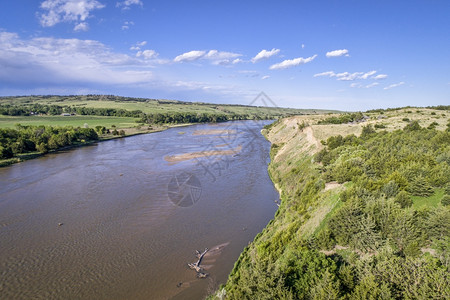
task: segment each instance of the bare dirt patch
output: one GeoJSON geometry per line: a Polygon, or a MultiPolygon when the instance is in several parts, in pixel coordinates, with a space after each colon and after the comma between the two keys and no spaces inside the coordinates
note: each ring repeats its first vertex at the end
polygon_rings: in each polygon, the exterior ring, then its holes
{"type": "Polygon", "coordinates": [[[343,185],[336,182],[329,182],[325,184],[325,188],[324,191],[326,191],[334,189],[339,187],[343,185]]]}

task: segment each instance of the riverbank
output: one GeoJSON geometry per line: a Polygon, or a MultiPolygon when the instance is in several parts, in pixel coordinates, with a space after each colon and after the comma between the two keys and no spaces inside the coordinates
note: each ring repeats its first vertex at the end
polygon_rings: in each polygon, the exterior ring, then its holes
{"type": "Polygon", "coordinates": [[[158,125],[154,127],[152,125],[152,129],[139,129],[135,127],[131,128],[120,128],[126,133],[123,135],[100,135],[98,140],[92,141],[87,141],[82,143],[78,143],[52,150],[46,153],[42,153],[38,151],[20,154],[15,157],[7,159],[0,160],[0,168],[12,165],[18,163],[48,155],[56,154],[56,153],[73,149],[87,146],[102,142],[111,140],[124,138],[138,135],[154,133],[164,131],[171,128],[184,127],[189,126],[194,124],[191,123],[185,123],[187,124],[158,125]]]}
{"type": "Polygon", "coordinates": [[[442,187],[449,184],[445,171],[449,168],[448,163],[440,159],[448,142],[448,118],[446,112],[428,109],[417,110],[415,114],[409,109],[370,113],[364,122],[318,125],[319,121],[329,116],[301,116],[282,119],[262,131],[271,144],[269,171],[270,177],[281,196],[281,203],[274,218],[244,251],[236,262],[226,285],[222,286],[211,299],[275,298],[286,299],[324,298],[337,299],[345,295],[351,299],[380,298],[383,294],[402,298],[413,295],[427,295],[431,297],[449,295],[448,282],[444,274],[449,271],[445,264],[447,248],[438,248],[446,242],[434,232],[449,232],[449,223],[436,220],[450,218],[450,209],[436,202],[433,195],[442,195],[442,187]],[[427,212],[414,221],[411,216],[420,214],[416,209],[417,198],[409,182],[414,182],[415,178],[410,179],[412,164],[400,159],[396,155],[407,151],[413,161],[430,160],[429,165],[439,169],[431,172],[431,167],[424,171],[429,196],[420,197],[421,203],[428,203],[427,212]],[[401,229],[400,220],[410,220],[408,233],[397,234],[401,229]],[[432,283],[431,276],[444,280],[446,288],[432,283]],[[365,272],[373,262],[379,273],[365,272]],[[425,268],[430,275],[418,275],[419,269],[425,268]],[[383,214],[392,216],[389,220],[377,215],[378,210],[383,214]],[[398,270],[395,278],[388,276],[393,272],[389,267],[398,270]],[[435,224],[439,229],[430,230],[430,226],[420,224],[435,224]],[[406,268],[407,262],[414,262],[415,267],[406,268]],[[379,155],[393,156],[380,161],[379,155]],[[409,283],[408,278],[413,278],[419,285],[409,283]],[[388,150],[395,145],[398,149],[393,152],[388,150]],[[433,249],[434,254],[430,256],[429,248],[433,249]],[[387,162],[396,166],[393,170],[387,162]]]}

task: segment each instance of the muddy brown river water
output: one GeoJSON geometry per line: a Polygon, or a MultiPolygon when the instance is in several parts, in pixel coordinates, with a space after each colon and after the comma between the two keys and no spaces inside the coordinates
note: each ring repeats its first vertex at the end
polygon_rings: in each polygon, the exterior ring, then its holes
{"type": "Polygon", "coordinates": [[[47,156],[0,169],[0,299],[201,299],[225,281],[240,253],[267,224],[277,209],[275,202],[279,197],[267,173],[270,145],[260,133],[265,121],[245,121],[216,124],[205,124],[170,129],[162,132],[108,141],[47,156]],[[196,262],[195,250],[202,251],[209,247],[201,265],[209,276],[200,280],[186,264],[196,262]],[[201,157],[201,152],[210,155],[201,157]]]}

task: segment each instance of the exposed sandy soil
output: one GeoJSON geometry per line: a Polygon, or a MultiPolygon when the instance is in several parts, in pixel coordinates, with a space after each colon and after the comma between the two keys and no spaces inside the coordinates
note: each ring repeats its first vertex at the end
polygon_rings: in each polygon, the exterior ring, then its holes
{"type": "Polygon", "coordinates": [[[223,150],[201,151],[175,155],[169,156],[165,156],[164,159],[169,162],[175,163],[183,161],[190,160],[196,158],[211,156],[218,155],[233,155],[238,153],[242,150],[242,146],[240,145],[237,147],[232,149],[224,150],[223,150]]]}
{"type": "Polygon", "coordinates": [[[324,191],[326,191],[334,189],[339,187],[343,185],[336,182],[329,182],[325,184],[325,188],[324,191]]]}

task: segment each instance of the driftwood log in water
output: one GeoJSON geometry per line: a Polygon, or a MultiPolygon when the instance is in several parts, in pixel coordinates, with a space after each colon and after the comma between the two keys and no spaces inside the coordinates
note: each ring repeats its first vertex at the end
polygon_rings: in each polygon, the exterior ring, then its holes
{"type": "Polygon", "coordinates": [[[205,273],[202,273],[203,270],[200,265],[202,260],[204,256],[208,251],[210,249],[206,248],[205,249],[203,252],[196,250],[196,255],[198,259],[198,261],[194,263],[188,263],[188,266],[192,269],[193,269],[198,273],[197,276],[199,278],[205,278],[209,275],[205,273]]]}

